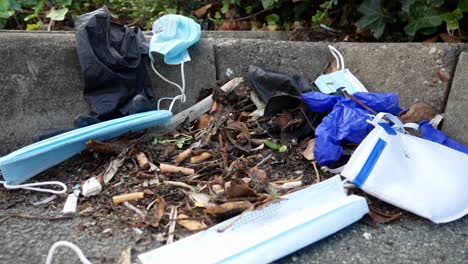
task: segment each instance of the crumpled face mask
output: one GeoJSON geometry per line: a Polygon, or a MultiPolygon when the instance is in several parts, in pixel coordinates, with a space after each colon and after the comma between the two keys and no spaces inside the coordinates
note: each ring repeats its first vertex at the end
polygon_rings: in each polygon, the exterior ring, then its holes
{"type": "Polygon", "coordinates": [[[149,50],[150,52],[150,57],[152,57],[152,52],[156,52],[164,55],[164,63],[172,65],[177,65],[191,60],[187,49],[194,44],[199,41],[201,34],[201,30],[200,25],[190,18],[184,16],[171,14],[163,16],[153,23],[153,37],[151,38],[149,50]]]}
{"type": "Polygon", "coordinates": [[[201,30],[200,25],[190,18],[179,15],[164,15],[153,23],[153,35],[150,42],[149,52],[149,56],[151,59],[151,65],[154,72],[164,81],[176,87],[182,93],[174,98],[170,97],[163,97],[158,100],[157,105],[157,109],[160,110],[160,105],[163,100],[171,100],[169,111],[172,111],[175,102],[178,100],[183,103],[186,101],[185,92],[185,84],[184,63],[191,60],[187,49],[194,44],[199,41],[201,34],[201,30]],[[164,55],[164,63],[171,65],[181,65],[181,72],[182,86],[169,80],[157,71],[154,65],[154,56],[157,55],[152,53],[158,53],[164,55]]]}
{"type": "Polygon", "coordinates": [[[240,218],[235,217],[214,226],[209,229],[176,242],[137,256],[142,264],[157,263],[241,263],[245,264],[254,263],[269,263],[332,234],[355,222],[368,212],[367,204],[364,198],[355,195],[347,196],[339,176],[332,178],[286,196],[282,200],[272,203],[268,206],[243,214],[240,218]],[[224,229],[223,233],[218,231],[224,229]]]}
{"type": "Polygon", "coordinates": [[[456,220],[468,214],[468,193],[465,188],[468,184],[468,175],[467,171],[468,155],[431,141],[421,138],[406,134],[401,123],[397,118],[389,114],[379,113],[371,123],[376,126],[354,152],[341,174],[364,191],[384,201],[437,223],[444,223],[456,220]],[[388,123],[382,122],[382,118],[390,119],[395,125],[391,128],[388,123]]]}

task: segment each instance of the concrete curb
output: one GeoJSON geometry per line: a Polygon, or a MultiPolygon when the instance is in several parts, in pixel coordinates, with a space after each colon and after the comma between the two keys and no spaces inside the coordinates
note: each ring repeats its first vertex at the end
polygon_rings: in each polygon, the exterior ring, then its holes
{"type": "MultiPolygon", "coordinates": [[[[0,98],[4,99],[1,109],[0,120],[3,125],[0,129],[0,154],[5,154],[31,142],[31,137],[37,130],[58,127],[70,127],[74,116],[88,112],[88,108],[82,97],[82,79],[74,45],[74,36],[73,32],[33,33],[24,32],[0,32],[0,64],[9,66],[0,68],[0,98]]],[[[444,102],[447,100],[450,82],[442,82],[437,73],[442,67],[452,76],[458,54],[463,50],[468,50],[468,46],[463,44],[429,43],[333,43],[342,52],[347,66],[363,83],[370,91],[387,92],[397,92],[402,106],[407,107],[418,101],[427,101],[441,113],[444,109],[444,102]]],[[[205,38],[189,50],[193,61],[186,64],[189,102],[176,107],[176,112],[195,103],[200,90],[214,88],[217,79],[222,82],[237,76],[245,76],[249,64],[261,65],[274,70],[291,74],[300,74],[312,81],[319,75],[328,61],[332,58],[327,49],[327,42],[298,42],[252,39],[205,38]]],[[[174,96],[177,91],[163,82],[147,66],[157,95],[174,96]]],[[[156,66],[168,79],[180,82],[180,68],[166,65],[159,59],[156,66]]],[[[206,36],[236,35],[231,32],[205,32],[206,36]]],[[[467,120],[457,120],[454,127],[466,125],[467,120]]],[[[254,38],[258,32],[238,33],[254,38]]],[[[460,131],[455,128],[447,130],[451,136],[460,131]]],[[[457,76],[468,75],[465,69],[457,76]]]]}

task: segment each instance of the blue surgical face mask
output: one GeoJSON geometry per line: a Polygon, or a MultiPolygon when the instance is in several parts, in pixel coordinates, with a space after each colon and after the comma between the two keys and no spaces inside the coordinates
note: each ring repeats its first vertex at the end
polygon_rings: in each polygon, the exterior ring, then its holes
{"type": "Polygon", "coordinates": [[[336,92],[338,89],[343,88],[349,93],[352,94],[356,92],[367,92],[367,90],[364,86],[349,70],[345,68],[343,56],[341,54],[338,50],[331,46],[329,46],[330,51],[336,60],[338,70],[332,73],[319,76],[314,82],[321,92],[328,94],[336,92]]]}
{"type": "Polygon", "coordinates": [[[172,65],[177,65],[191,60],[187,49],[194,44],[199,41],[201,34],[201,30],[200,25],[190,18],[179,15],[164,15],[153,23],[153,35],[150,42],[150,46],[149,51],[151,59],[155,55],[150,53],[155,52],[164,55],[164,63],[172,65]]]}
{"type": "Polygon", "coordinates": [[[60,193],[66,192],[66,185],[55,182],[48,182],[27,184],[19,185],[24,182],[51,167],[75,155],[84,150],[86,146],[86,142],[93,138],[99,140],[107,140],[113,138],[129,131],[139,131],[154,126],[169,122],[172,115],[169,111],[148,111],[103,122],[77,129],[46,139],[24,147],[0,158],[0,170],[5,181],[0,181],[7,189],[28,189],[38,191],[44,191],[53,193],[57,193],[48,189],[35,188],[42,185],[59,184],[63,189],[60,193]]]}
{"type": "Polygon", "coordinates": [[[233,218],[214,226],[209,229],[171,244],[137,256],[143,264],[172,262],[179,263],[269,263],[332,234],[355,222],[368,212],[367,202],[362,197],[346,195],[339,175],[286,196],[282,200],[271,204],[266,207],[243,214],[240,219],[233,218]],[[223,233],[218,231],[224,229],[229,226],[223,233]]]}
{"type": "Polygon", "coordinates": [[[159,111],[161,101],[166,100],[171,100],[169,111],[171,111],[176,101],[178,100],[183,103],[186,101],[185,92],[185,84],[184,63],[190,61],[190,57],[187,49],[200,40],[201,32],[200,25],[190,18],[179,15],[164,15],[153,23],[153,35],[150,42],[149,53],[151,60],[151,66],[153,70],[161,79],[177,88],[182,93],[175,97],[163,97],[158,100],[157,107],[159,111]],[[167,79],[160,73],[156,69],[154,62],[154,58],[158,53],[164,55],[164,63],[171,65],[181,65],[181,74],[182,84],[180,85],[167,79]]]}

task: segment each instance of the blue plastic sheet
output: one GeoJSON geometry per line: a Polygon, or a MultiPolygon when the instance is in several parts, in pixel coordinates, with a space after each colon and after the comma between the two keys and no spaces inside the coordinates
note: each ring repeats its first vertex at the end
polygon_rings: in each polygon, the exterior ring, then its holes
{"type": "Polygon", "coordinates": [[[461,152],[468,154],[468,147],[450,138],[441,131],[437,129],[436,129],[427,121],[422,121],[420,124],[419,130],[421,131],[422,135],[423,138],[443,145],[461,152]]]}
{"type": "MultiPolygon", "coordinates": [[[[367,121],[372,114],[351,99],[343,96],[335,95],[329,95],[319,92],[310,92],[302,94],[302,98],[312,112],[330,112],[322,121],[322,123],[316,128],[315,133],[316,137],[314,149],[314,156],[321,166],[325,166],[338,160],[342,153],[341,142],[346,141],[358,144],[366,137],[373,127],[367,121]]],[[[386,112],[396,115],[403,110],[398,105],[398,99],[396,93],[374,93],[359,92],[354,94],[354,96],[372,109],[378,112],[386,112]]]]}

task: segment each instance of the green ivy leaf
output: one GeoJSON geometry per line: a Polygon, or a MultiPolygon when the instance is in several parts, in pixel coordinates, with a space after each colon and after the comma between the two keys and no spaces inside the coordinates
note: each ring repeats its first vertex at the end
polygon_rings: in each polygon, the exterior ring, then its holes
{"type": "Polygon", "coordinates": [[[443,21],[446,22],[448,32],[453,35],[453,33],[455,30],[459,30],[459,25],[458,21],[463,18],[463,13],[461,9],[459,7],[452,12],[445,13],[441,15],[440,16],[443,21]]]}
{"type": "MultiPolygon", "coordinates": [[[[21,5],[15,0],[8,0],[10,9],[18,11],[21,10],[21,5]]],[[[4,1],[2,0],[0,0],[0,1],[4,1]]]]}
{"type": "Polygon", "coordinates": [[[357,10],[365,15],[359,19],[355,24],[360,30],[365,29],[372,31],[375,38],[379,38],[383,35],[387,23],[393,23],[397,20],[395,18],[385,15],[382,9],[381,4],[382,0],[365,0],[357,10]]]}
{"type": "Polygon", "coordinates": [[[223,2],[223,6],[220,11],[224,14],[225,13],[229,10],[231,2],[230,0],[224,0],[223,2]]]}
{"type": "Polygon", "coordinates": [[[442,20],[439,15],[437,10],[426,6],[419,9],[417,13],[418,13],[418,16],[414,17],[410,22],[409,24],[404,27],[404,30],[407,35],[411,37],[414,37],[418,31],[422,29],[427,28],[437,27],[442,24],[442,20]]]}
{"type": "Polygon", "coordinates": [[[38,23],[32,24],[27,24],[26,30],[28,31],[40,29],[42,27],[43,23],[40,21],[36,22],[38,23]]]}
{"type": "Polygon", "coordinates": [[[66,13],[67,15],[68,9],[69,8],[64,8],[58,9],[52,8],[49,12],[46,17],[50,18],[51,20],[58,21],[63,21],[65,18],[66,13]]]}
{"type": "Polygon", "coordinates": [[[468,0],[459,0],[457,8],[458,9],[462,10],[462,12],[468,12],[468,0]]]}
{"type": "Polygon", "coordinates": [[[262,1],[262,5],[264,9],[268,9],[268,8],[272,7],[275,1],[276,0],[262,0],[261,3],[262,1]]]}
{"type": "Polygon", "coordinates": [[[72,0],[59,0],[56,2],[58,2],[60,6],[65,7],[70,6],[72,4],[72,0]]]}
{"type": "Polygon", "coordinates": [[[270,26],[273,26],[277,24],[279,22],[280,18],[277,14],[271,14],[266,17],[267,24],[270,26]]]}
{"type": "Polygon", "coordinates": [[[10,10],[10,5],[8,0],[0,0],[0,18],[3,19],[7,19],[14,14],[14,11],[10,10]]]}

